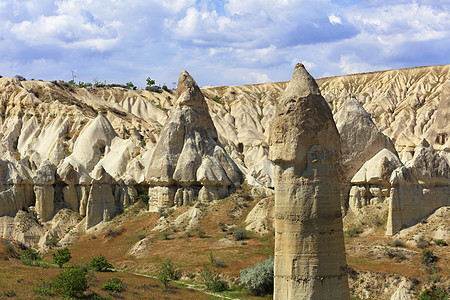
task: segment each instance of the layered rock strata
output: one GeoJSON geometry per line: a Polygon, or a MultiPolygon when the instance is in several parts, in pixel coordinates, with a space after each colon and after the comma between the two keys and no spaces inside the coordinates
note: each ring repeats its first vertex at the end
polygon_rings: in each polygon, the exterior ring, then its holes
{"type": "Polygon", "coordinates": [[[187,71],[183,71],[180,75],[177,88],[177,103],[161,132],[162,138],[158,141],[148,166],[147,178],[151,186],[149,190],[149,211],[156,211],[177,205],[191,204],[197,200],[201,202],[208,202],[225,196],[234,185],[241,182],[242,178],[241,171],[223,148],[218,138],[216,129],[208,111],[208,107],[202,93],[194,80],[187,71]]]}
{"type": "Polygon", "coordinates": [[[316,82],[301,64],[297,64],[290,83],[280,97],[276,113],[270,128],[270,147],[269,158],[276,164],[275,173],[275,232],[274,299],[349,299],[349,293],[340,204],[338,179],[335,165],[341,157],[340,148],[340,138],[329,107],[321,95],[316,82]]]}

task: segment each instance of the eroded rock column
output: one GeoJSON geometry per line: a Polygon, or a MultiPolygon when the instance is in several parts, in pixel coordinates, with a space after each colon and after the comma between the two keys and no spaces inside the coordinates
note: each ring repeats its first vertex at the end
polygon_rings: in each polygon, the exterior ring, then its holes
{"type": "Polygon", "coordinates": [[[276,164],[275,179],[275,240],[274,299],[349,299],[349,293],[339,194],[339,186],[335,164],[340,158],[340,138],[329,107],[321,94],[315,81],[301,64],[297,64],[290,83],[281,96],[275,117],[270,129],[270,146],[269,158],[276,164]]]}

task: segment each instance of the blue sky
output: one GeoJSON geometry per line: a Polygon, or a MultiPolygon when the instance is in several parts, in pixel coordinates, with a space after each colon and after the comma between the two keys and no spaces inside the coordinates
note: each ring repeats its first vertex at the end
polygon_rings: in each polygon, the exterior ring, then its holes
{"type": "Polygon", "coordinates": [[[131,81],[141,87],[145,87],[145,80],[149,75],[159,84],[165,83],[171,88],[182,69],[187,69],[200,85],[235,85],[289,80],[296,62],[303,62],[314,78],[360,72],[450,63],[450,0],[397,1],[379,0],[364,1],[360,0],[225,0],[221,1],[185,0],[112,0],[108,1],[98,0],[0,0],[0,75],[12,77],[18,73],[28,79],[71,80],[71,70],[76,70],[77,80],[88,82],[105,80],[109,83],[125,83],[131,81]]]}

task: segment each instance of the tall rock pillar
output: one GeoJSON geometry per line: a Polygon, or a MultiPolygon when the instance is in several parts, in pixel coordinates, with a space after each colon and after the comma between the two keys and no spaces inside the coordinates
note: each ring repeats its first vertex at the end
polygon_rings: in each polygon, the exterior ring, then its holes
{"type": "Polygon", "coordinates": [[[349,299],[349,293],[343,232],[340,204],[338,179],[335,164],[341,158],[340,146],[340,138],[330,109],[321,94],[315,81],[302,64],[297,64],[290,83],[280,97],[276,115],[270,128],[270,147],[269,158],[276,164],[275,179],[275,232],[274,299],[349,299]]]}

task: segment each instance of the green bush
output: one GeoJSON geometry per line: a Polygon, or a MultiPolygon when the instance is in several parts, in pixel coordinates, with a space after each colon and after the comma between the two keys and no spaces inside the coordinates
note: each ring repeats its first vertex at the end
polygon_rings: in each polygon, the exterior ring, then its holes
{"type": "Polygon", "coordinates": [[[149,199],[148,193],[144,192],[143,193],[139,193],[138,196],[138,202],[139,200],[142,201],[144,203],[148,203],[149,199]]]}
{"type": "Polygon", "coordinates": [[[51,281],[39,281],[33,286],[32,291],[35,295],[36,294],[43,296],[53,296],[57,293],[56,292],[51,281]]]}
{"type": "Polygon", "coordinates": [[[423,249],[428,247],[429,246],[429,242],[425,240],[426,239],[422,236],[420,236],[418,240],[416,242],[416,246],[419,248],[423,249]]]}
{"type": "Polygon", "coordinates": [[[424,249],[421,254],[421,262],[427,266],[429,267],[434,265],[438,260],[438,257],[434,255],[434,253],[432,250],[428,249],[424,249]]]}
{"type": "MultiPolygon", "coordinates": [[[[56,246],[58,244],[58,240],[55,238],[50,238],[46,240],[45,243],[46,246],[56,246]]],[[[70,137],[69,138],[70,140],[70,137]]]]}
{"type": "Polygon", "coordinates": [[[406,246],[402,241],[398,239],[394,239],[392,242],[392,246],[397,247],[406,247],[406,246]]]}
{"type": "Polygon", "coordinates": [[[64,249],[59,249],[54,253],[52,254],[53,260],[53,262],[59,266],[59,268],[62,268],[63,265],[69,261],[70,261],[71,257],[71,254],[69,249],[67,248],[62,248],[64,249]]]}
{"type": "Polygon", "coordinates": [[[272,294],[273,292],[274,280],[273,282],[274,270],[274,259],[271,255],[269,258],[262,262],[256,264],[243,270],[241,270],[240,275],[240,281],[245,287],[248,290],[253,294],[256,295],[272,294]]]}
{"type": "Polygon", "coordinates": [[[393,259],[397,262],[399,262],[405,259],[407,259],[406,258],[405,254],[401,251],[400,250],[387,248],[386,250],[385,248],[385,254],[388,258],[393,259]]]}
{"type": "Polygon", "coordinates": [[[448,293],[444,290],[440,288],[433,285],[430,289],[426,289],[421,293],[418,296],[418,300],[447,300],[450,298],[449,297],[448,293]]]}
{"type": "Polygon", "coordinates": [[[228,286],[226,282],[220,279],[219,274],[215,270],[210,268],[206,265],[203,265],[203,268],[200,274],[200,277],[202,281],[205,285],[207,289],[212,291],[215,292],[220,292],[224,291],[228,289],[228,286]]]}
{"type": "Polygon", "coordinates": [[[242,241],[248,238],[248,234],[246,230],[244,229],[239,229],[233,232],[233,238],[238,241],[242,241]]]}
{"type": "Polygon", "coordinates": [[[211,251],[210,254],[210,262],[212,266],[217,267],[223,267],[221,268],[227,267],[226,263],[222,260],[220,259],[216,259],[213,255],[211,251]]]}
{"type": "Polygon", "coordinates": [[[362,231],[360,227],[355,226],[351,228],[346,231],[345,232],[345,236],[350,238],[358,235],[363,232],[362,231]]]}
{"type": "Polygon", "coordinates": [[[448,246],[448,244],[445,240],[441,239],[438,239],[434,241],[436,244],[436,245],[443,246],[448,246]]]}
{"type": "Polygon", "coordinates": [[[125,290],[124,286],[123,281],[117,278],[109,278],[107,282],[102,286],[102,289],[107,291],[114,292],[120,292],[125,290]]]}
{"type": "Polygon", "coordinates": [[[62,271],[53,281],[53,287],[57,294],[68,297],[81,297],[85,291],[89,288],[87,281],[87,273],[85,269],[78,267],[71,267],[62,271]]]}
{"type": "Polygon", "coordinates": [[[89,265],[89,267],[94,268],[96,271],[101,272],[105,272],[110,271],[113,267],[113,265],[107,261],[107,260],[104,255],[99,255],[99,256],[92,259],[89,265]]]}
{"type": "Polygon", "coordinates": [[[21,252],[20,259],[22,262],[27,261],[40,261],[41,259],[38,252],[35,250],[31,248],[29,248],[21,252]]]}
{"type": "Polygon", "coordinates": [[[221,97],[217,95],[216,95],[211,99],[214,101],[220,104],[223,104],[222,100],[221,102],[221,97]]]}

